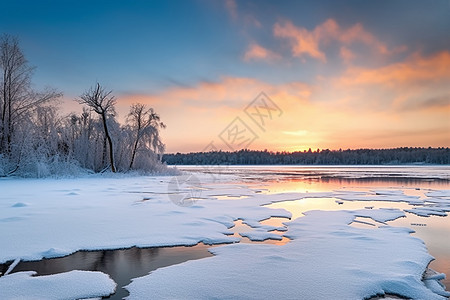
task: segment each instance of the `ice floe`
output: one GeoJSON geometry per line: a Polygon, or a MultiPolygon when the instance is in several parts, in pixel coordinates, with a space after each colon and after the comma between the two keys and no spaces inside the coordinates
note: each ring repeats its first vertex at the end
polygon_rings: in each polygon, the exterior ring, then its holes
{"type": "Polygon", "coordinates": [[[239,233],[241,236],[249,238],[252,241],[263,241],[268,239],[277,240],[282,240],[282,236],[278,234],[272,233],[265,230],[259,229],[258,229],[251,231],[247,232],[243,232],[239,233]]]}
{"type": "Polygon", "coordinates": [[[20,272],[14,273],[0,277],[0,298],[5,300],[14,299],[52,300],[69,299],[82,299],[107,296],[115,292],[116,284],[108,275],[101,272],[79,271],[74,271],[51,275],[43,276],[35,276],[35,272],[31,271],[29,272],[20,272]]]}

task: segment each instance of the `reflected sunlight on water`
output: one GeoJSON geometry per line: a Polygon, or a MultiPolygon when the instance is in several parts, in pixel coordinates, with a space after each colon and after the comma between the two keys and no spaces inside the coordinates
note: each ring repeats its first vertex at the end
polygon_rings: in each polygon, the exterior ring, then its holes
{"type": "MultiPolygon", "coordinates": [[[[347,191],[362,191],[367,192],[375,190],[402,190],[405,195],[426,198],[425,194],[431,190],[450,189],[450,166],[276,166],[207,166],[178,166],[181,170],[207,173],[237,175],[241,180],[234,183],[242,183],[268,194],[290,192],[312,193],[316,192],[347,191]]],[[[400,218],[394,221],[388,222],[389,225],[407,227],[416,231],[412,234],[423,240],[427,246],[430,253],[436,260],[431,263],[430,267],[439,272],[445,273],[448,277],[441,282],[450,288],[450,242],[448,238],[450,234],[450,217],[433,216],[429,217],[422,217],[406,212],[406,218],[400,218]]],[[[292,219],[301,217],[303,212],[310,210],[352,210],[368,208],[395,208],[403,210],[415,207],[407,202],[375,201],[348,201],[335,198],[315,198],[311,197],[300,200],[279,202],[267,206],[273,208],[282,208],[292,212],[292,219]]],[[[253,229],[238,220],[233,230],[235,237],[240,232],[250,231],[253,229]]],[[[281,226],[289,219],[271,218],[260,223],[264,225],[281,226]]],[[[354,222],[351,226],[357,226],[367,228],[372,225],[354,222]]],[[[242,238],[240,242],[251,242],[246,238],[242,238]]],[[[231,199],[224,196],[221,200],[231,199]]],[[[271,243],[279,243],[279,241],[269,241],[271,243]]]]}
{"type": "MultiPolygon", "coordinates": [[[[343,191],[368,191],[380,189],[387,190],[394,189],[403,191],[405,195],[417,196],[422,199],[427,198],[425,194],[431,190],[450,189],[449,181],[409,180],[392,180],[366,179],[362,180],[346,179],[329,179],[325,180],[317,179],[306,180],[290,178],[286,180],[276,180],[263,182],[267,193],[292,192],[316,192],[343,191]]],[[[441,282],[450,288],[450,239],[450,216],[442,217],[438,216],[424,217],[405,212],[407,217],[388,222],[388,225],[406,227],[416,230],[413,234],[424,241],[430,253],[436,259],[429,265],[432,269],[446,274],[447,278],[441,282]]],[[[279,202],[267,205],[267,207],[285,209],[292,213],[292,219],[302,217],[304,212],[310,210],[351,210],[362,209],[370,207],[374,209],[381,208],[396,208],[401,210],[410,209],[415,206],[405,202],[377,201],[351,201],[334,198],[305,198],[300,200],[279,202]]],[[[370,228],[370,224],[352,223],[352,226],[370,228]]]]}

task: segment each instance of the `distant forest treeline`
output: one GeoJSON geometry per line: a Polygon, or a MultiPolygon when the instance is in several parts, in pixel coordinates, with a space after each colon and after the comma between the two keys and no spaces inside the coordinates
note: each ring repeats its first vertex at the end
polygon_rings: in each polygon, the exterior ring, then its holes
{"type": "Polygon", "coordinates": [[[449,164],[450,160],[450,148],[419,148],[403,147],[405,148],[385,149],[327,150],[322,150],[298,152],[278,152],[249,150],[247,149],[231,152],[218,151],[189,153],[163,154],[163,160],[169,165],[373,165],[396,164],[449,164]]]}

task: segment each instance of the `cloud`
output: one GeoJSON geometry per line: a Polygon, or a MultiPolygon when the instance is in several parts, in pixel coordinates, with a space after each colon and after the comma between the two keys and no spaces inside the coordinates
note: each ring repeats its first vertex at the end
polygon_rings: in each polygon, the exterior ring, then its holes
{"type": "Polygon", "coordinates": [[[344,46],[343,45],[340,49],[340,55],[344,62],[348,63],[354,59],[356,55],[348,48],[344,46]]]}
{"type": "Polygon", "coordinates": [[[421,110],[425,109],[438,110],[445,110],[449,112],[450,112],[449,107],[450,109],[450,94],[445,94],[447,95],[440,95],[425,99],[417,99],[416,101],[412,101],[405,103],[404,104],[402,108],[404,110],[421,110]]]}
{"type": "Polygon", "coordinates": [[[237,4],[235,0],[225,0],[225,6],[229,14],[232,19],[233,20],[237,20],[238,18],[237,4]]]}
{"type": "Polygon", "coordinates": [[[306,54],[313,58],[315,58],[325,62],[326,58],[325,54],[319,49],[319,41],[315,33],[311,32],[304,28],[298,28],[293,25],[290,21],[286,21],[283,25],[276,23],[273,30],[275,38],[276,37],[289,39],[291,45],[291,49],[293,56],[300,57],[306,54]]]}
{"type": "Polygon", "coordinates": [[[366,45],[374,47],[379,53],[384,54],[388,54],[389,50],[388,52],[386,45],[377,39],[374,35],[367,31],[363,28],[362,24],[358,23],[353,26],[345,30],[338,30],[336,38],[342,43],[348,45],[355,42],[360,42],[366,45]]]}
{"type": "Polygon", "coordinates": [[[257,96],[260,92],[264,91],[270,96],[291,97],[295,97],[302,100],[309,98],[312,92],[312,87],[302,82],[291,82],[279,84],[273,84],[253,78],[243,77],[223,76],[218,82],[201,81],[192,86],[178,86],[169,88],[158,94],[126,94],[119,96],[120,103],[127,105],[136,102],[140,100],[155,105],[178,107],[182,105],[200,106],[208,108],[217,108],[223,106],[227,106],[230,108],[239,109],[243,108],[257,96]]]}
{"type": "Polygon", "coordinates": [[[443,51],[428,57],[423,57],[419,54],[415,54],[405,61],[374,69],[357,67],[350,67],[343,76],[339,78],[337,84],[345,86],[368,85],[380,85],[392,87],[398,87],[421,82],[425,82],[429,84],[437,81],[450,80],[450,51],[443,51]]]}
{"type": "Polygon", "coordinates": [[[247,15],[244,15],[243,20],[245,26],[249,26],[257,28],[261,28],[262,26],[261,22],[253,15],[249,14],[245,14],[247,15]]]}
{"type": "Polygon", "coordinates": [[[238,9],[238,6],[236,0],[225,0],[224,3],[225,8],[229,15],[231,19],[234,23],[238,23],[244,26],[244,31],[250,27],[251,28],[258,28],[263,27],[261,23],[252,13],[244,11],[238,9]]]}
{"type": "Polygon", "coordinates": [[[448,117],[450,110],[449,81],[450,83],[450,51],[443,51],[432,55],[424,56],[416,53],[399,62],[392,63],[381,67],[362,67],[350,65],[342,74],[335,77],[322,78],[316,82],[316,87],[310,101],[325,103],[336,110],[344,108],[349,113],[369,115],[373,112],[386,112],[397,118],[386,122],[393,124],[400,121],[413,127],[419,124],[443,124],[443,120],[448,117]],[[417,114],[417,120],[405,120],[406,115],[417,114]]]}
{"type": "Polygon", "coordinates": [[[270,50],[263,47],[258,44],[253,42],[249,46],[243,57],[244,61],[248,62],[254,60],[261,60],[272,61],[280,59],[281,57],[280,55],[270,50]]]}
{"type": "MultiPolygon", "coordinates": [[[[327,59],[323,48],[329,43],[335,41],[346,47],[341,48],[341,57],[347,62],[355,56],[348,47],[356,43],[361,43],[372,48],[379,53],[384,54],[388,54],[394,51],[389,51],[386,45],[365,29],[362,24],[358,23],[346,29],[342,28],[334,19],[328,19],[323,23],[315,27],[313,31],[305,28],[295,26],[290,20],[275,23],[273,30],[274,37],[287,39],[290,44],[292,55],[295,57],[301,57],[308,56],[326,63],[327,59]]],[[[406,50],[403,46],[395,49],[395,52],[406,50]]]]}

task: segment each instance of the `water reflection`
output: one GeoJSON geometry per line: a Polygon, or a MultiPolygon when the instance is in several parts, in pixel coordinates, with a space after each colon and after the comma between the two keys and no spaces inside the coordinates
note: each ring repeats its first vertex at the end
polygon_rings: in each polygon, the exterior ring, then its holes
{"type": "MultiPolygon", "coordinates": [[[[428,190],[450,189],[450,166],[278,166],[217,166],[205,168],[204,166],[184,166],[179,168],[183,170],[221,174],[237,175],[248,185],[259,189],[263,186],[262,193],[299,192],[328,192],[336,190],[343,191],[368,191],[378,189],[401,189],[405,195],[416,196],[424,199],[428,190]]],[[[446,274],[447,278],[441,282],[450,288],[450,239],[450,217],[422,217],[406,212],[407,217],[398,219],[388,224],[406,227],[416,230],[414,234],[425,242],[431,255],[437,259],[429,265],[435,270],[446,274]]],[[[276,203],[268,206],[275,208],[283,208],[291,212],[294,218],[301,217],[304,211],[317,209],[328,210],[375,208],[391,208],[406,209],[414,207],[406,202],[366,201],[344,201],[334,198],[307,198],[301,200],[276,203]]],[[[265,222],[269,225],[279,226],[271,218],[265,222]]],[[[369,226],[355,223],[351,226],[369,226]]],[[[275,221],[279,225],[279,220],[275,221]]]]}
{"type": "MultiPolygon", "coordinates": [[[[400,218],[394,221],[386,222],[392,226],[407,227],[416,231],[412,234],[423,240],[427,246],[429,252],[435,259],[429,266],[438,272],[447,274],[447,278],[441,281],[448,289],[450,285],[450,241],[447,236],[450,236],[450,217],[441,217],[437,216],[427,217],[422,217],[406,212],[406,218],[400,218]]],[[[305,198],[300,200],[279,202],[267,206],[273,208],[282,208],[292,212],[292,219],[303,217],[303,212],[316,209],[327,210],[340,210],[345,209],[350,210],[363,209],[370,207],[374,209],[383,208],[395,208],[403,210],[411,208],[414,206],[404,202],[376,201],[343,201],[342,206],[337,203],[338,198],[305,198]]],[[[372,228],[371,225],[365,224],[360,222],[372,223],[377,226],[383,225],[363,218],[357,222],[350,225],[362,228],[372,228]]],[[[268,224],[272,225],[269,219],[268,224]]]]}
{"type": "Polygon", "coordinates": [[[227,166],[178,166],[179,170],[218,174],[226,174],[237,175],[242,178],[247,179],[256,179],[265,180],[273,178],[278,178],[284,180],[293,177],[300,179],[343,179],[368,180],[375,179],[384,181],[392,179],[398,179],[402,181],[419,180],[431,180],[448,182],[450,179],[450,166],[444,166],[367,166],[326,166],[328,165],[316,166],[282,165],[265,165],[241,166],[229,165],[227,166]]]}
{"type": "MultiPolygon", "coordinates": [[[[422,195],[430,189],[446,189],[450,187],[449,181],[437,180],[433,180],[413,179],[409,180],[399,179],[389,179],[384,180],[376,178],[356,179],[337,178],[315,179],[305,179],[294,177],[275,180],[267,180],[262,185],[266,191],[270,193],[289,192],[329,192],[335,190],[345,189],[352,190],[363,190],[399,188],[404,189],[406,195],[422,195]]],[[[262,183],[254,182],[250,185],[261,186],[262,183]]]]}
{"type": "MultiPolygon", "coordinates": [[[[138,248],[134,248],[118,250],[90,251],[80,251],[66,257],[50,259],[44,259],[39,261],[29,262],[21,262],[15,267],[13,272],[26,271],[34,270],[40,275],[46,275],[65,272],[75,270],[101,271],[109,275],[118,285],[116,293],[106,299],[121,299],[127,296],[128,292],[121,287],[128,285],[131,279],[146,275],[150,272],[159,268],[181,263],[186,261],[204,258],[212,255],[207,249],[211,247],[210,245],[199,244],[191,247],[138,248]]],[[[0,266],[0,271],[5,272],[8,266],[5,264],[0,266]]]]}

